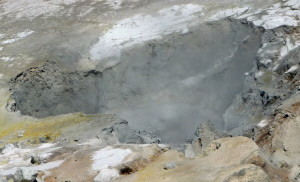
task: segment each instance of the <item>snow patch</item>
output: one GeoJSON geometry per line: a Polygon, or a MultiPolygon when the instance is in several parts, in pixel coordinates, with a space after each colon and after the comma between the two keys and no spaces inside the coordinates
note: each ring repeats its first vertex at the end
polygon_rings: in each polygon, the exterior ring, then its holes
{"type": "Polygon", "coordinates": [[[204,7],[199,5],[193,4],[188,4],[184,5],[176,5],[172,7],[161,10],[154,14],[150,15],[137,15],[133,17],[125,19],[120,21],[101,37],[100,37],[98,42],[93,46],[90,51],[91,59],[94,61],[98,61],[106,58],[115,59],[113,60],[119,59],[122,49],[151,40],[160,38],[164,35],[170,34],[174,32],[183,31],[188,28],[191,23],[195,23],[198,17],[203,15],[203,11],[204,7]]]}
{"type": "Polygon", "coordinates": [[[255,72],[255,77],[258,78],[264,75],[264,72],[260,71],[256,73],[255,72]]]}
{"type": "Polygon", "coordinates": [[[262,16],[262,21],[254,21],[253,23],[258,26],[262,26],[266,29],[273,29],[284,25],[289,26],[297,26],[298,23],[295,17],[279,15],[266,15],[262,16]]]}
{"type": "Polygon", "coordinates": [[[1,57],[1,59],[5,62],[9,62],[14,60],[14,58],[8,57],[1,57]]]}
{"type": "Polygon", "coordinates": [[[32,34],[33,32],[34,34],[34,31],[28,30],[25,31],[17,34],[17,37],[20,39],[22,39],[32,34]]]}
{"type": "Polygon", "coordinates": [[[300,1],[298,0],[290,0],[284,4],[287,6],[290,6],[295,9],[300,8],[300,1]]]}
{"type": "Polygon", "coordinates": [[[1,153],[0,158],[0,176],[3,174],[14,174],[19,167],[23,167],[26,166],[26,169],[31,170],[36,170],[40,171],[49,169],[54,168],[60,165],[63,161],[57,161],[52,163],[48,163],[40,165],[36,165],[32,166],[31,161],[31,157],[29,156],[35,155],[39,156],[41,159],[45,159],[49,158],[52,154],[51,152],[56,150],[59,148],[48,148],[51,146],[46,144],[41,147],[42,148],[24,149],[16,148],[13,144],[9,144],[4,146],[4,148],[1,153]]]}
{"type": "Polygon", "coordinates": [[[13,144],[8,144],[6,145],[5,145],[2,151],[2,154],[9,155],[14,154],[16,151],[16,149],[13,144]]]}
{"type": "MultiPolygon", "coordinates": [[[[52,169],[60,166],[64,161],[65,160],[57,160],[59,161],[55,161],[39,165],[36,165],[28,167],[22,167],[22,169],[30,170],[35,171],[44,171],[52,169]]],[[[0,176],[4,176],[11,175],[15,174],[17,170],[20,167],[14,167],[14,168],[7,170],[0,171],[0,176]]]]}
{"type": "Polygon", "coordinates": [[[272,60],[268,59],[267,59],[260,60],[261,63],[265,65],[270,65],[272,62],[272,60]]]}
{"type": "Polygon", "coordinates": [[[295,66],[291,66],[290,69],[285,72],[286,73],[290,73],[295,71],[300,67],[297,65],[293,65],[295,66]]]}
{"type": "Polygon", "coordinates": [[[94,163],[92,165],[92,169],[98,171],[96,170],[100,170],[111,167],[114,167],[122,163],[126,157],[132,153],[133,152],[129,149],[114,148],[110,147],[106,147],[94,153],[95,154],[91,157],[94,161],[94,163]]]}
{"type": "Polygon", "coordinates": [[[17,34],[12,36],[12,39],[9,39],[2,42],[2,44],[9,44],[25,38],[30,35],[34,33],[34,31],[30,30],[26,30],[23,32],[21,32],[17,34]]]}
{"type": "Polygon", "coordinates": [[[210,18],[211,21],[216,20],[222,19],[228,17],[237,17],[242,15],[246,13],[249,9],[248,7],[243,7],[245,8],[238,8],[228,9],[221,11],[214,15],[210,18]]]}
{"type": "Polygon", "coordinates": [[[266,126],[267,126],[268,122],[269,121],[265,119],[261,121],[256,125],[256,126],[260,128],[262,128],[266,126]]]}
{"type": "Polygon", "coordinates": [[[5,167],[21,165],[26,165],[30,164],[30,160],[25,159],[24,156],[29,153],[33,152],[33,150],[31,149],[21,149],[17,148],[13,145],[11,144],[7,144],[9,145],[5,145],[4,149],[2,151],[2,155],[0,155],[0,169],[5,167]],[[4,161],[4,165],[1,165],[1,161],[3,163],[4,161]]]}
{"type": "Polygon", "coordinates": [[[182,33],[183,34],[185,34],[189,32],[189,28],[188,30],[187,28],[183,30],[182,33]]]}
{"type": "Polygon", "coordinates": [[[4,9],[3,10],[0,14],[0,16],[9,15],[17,18],[18,19],[25,17],[29,19],[33,19],[39,16],[44,15],[54,15],[61,10],[64,9],[63,5],[70,5],[79,1],[81,0],[47,0],[49,1],[41,0],[19,0],[15,1],[7,0],[0,5],[0,9],[4,9]]]}
{"type": "Polygon", "coordinates": [[[65,160],[58,160],[56,161],[55,161],[39,165],[32,166],[28,167],[26,167],[26,169],[40,171],[44,171],[52,169],[60,166],[64,161],[65,160]]]}
{"type": "Polygon", "coordinates": [[[55,144],[53,143],[46,143],[42,144],[42,145],[38,147],[38,149],[42,149],[49,148],[55,146],[55,144]]]}
{"type": "MultiPolygon", "coordinates": [[[[294,4],[295,2],[294,1],[290,1],[284,4],[286,5],[282,7],[280,3],[278,3],[269,8],[264,12],[262,13],[265,14],[260,17],[260,15],[256,14],[247,18],[247,20],[253,22],[254,25],[263,27],[266,29],[273,29],[282,26],[297,26],[299,22],[300,12],[300,11],[295,9],[296,8],[291,9],[290,7],[286,7],[286,6],[290,5],[296,5],[294,4]]],[[[296,0],[299,5],[300,1],[296,0]]]]}

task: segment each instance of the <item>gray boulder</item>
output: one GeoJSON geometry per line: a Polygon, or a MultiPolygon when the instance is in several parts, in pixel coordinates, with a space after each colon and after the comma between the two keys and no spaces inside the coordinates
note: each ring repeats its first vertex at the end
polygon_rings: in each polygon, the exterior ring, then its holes
{"type": "Polygon", "coordinates": [[[135,144],[145,144],[156,143],[160,143],[160,139],[154,136],[151,136],[145,132],[138,132],[134,130],[129,126],[127,121],[123,120],[114,124],[114,125],[108,128],[103,129],[103,134],[106,135],[111,135],[115,137],[118,143],[135,144]]]}
{"type": "Polygon", "coordinates": [[[194,138],[191,144],[187,144],[185,150],[185,157],[188,158],[193,158],[202,153],[207,146],[213,141],[220,138],[228,137],[229,135],[223,132],[218,131],[214,128],[213,124],[209,121],[206,121],[201,123],[195,132],[194,137],[194,138]]]}
{"type": "Polygon", "coordinates": [[[47,61],[45,64],[39,67],[33,67],[25,71],[20,73],[10,81],[11,86],[10,90],[12,93],[10,99],[7,104],[7,109],[10,111],[21,111],[22,114],[38,117],[45,117],[53,115],[63,114],[77,112],[83,112],[88,114],[93,113],[97,113],[100,107],[100,101],[98,96],[93,93],[99,93],[99,91],[102,73],[98,71],[92,70],[86,72],[80,71],[68,72],[63,70],[59,65],[52,61],[47,61]]]}
{"type": "Polygon", "coordinates": [[[202,122],[197,129],[194,136],[194,140],[193,143],[194,143],[198,142],[202,149],[203,148],[204,148],[214,140],[221,138],[228,137],[229,135],[223,132],[219,131],[216,130],[213,125],[210,121],[204,121],[206,122],[202,122]]]}
{"type": "Polygon", "coordinates": [[[24,168],[18,168],[16,173],[15,173],[13,177],[14,181],[15,182],[32,182],[36,181],[37,175],[38,175],[38,171],[28,169],[24,168]]]}

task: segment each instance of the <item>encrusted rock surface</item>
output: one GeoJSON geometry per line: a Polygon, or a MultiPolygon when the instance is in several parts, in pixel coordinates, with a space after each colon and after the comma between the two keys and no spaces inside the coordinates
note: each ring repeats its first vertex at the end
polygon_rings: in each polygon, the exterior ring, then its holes
{"type": "Polygon", "coordinates": [[[134,130],[129,126],[127,121],[123,120],[114,124],[110,127],[108,128],[104,128],[102,134],[104,134],[105,135],[101,137],[113,138],[115,137],[117,141],[115,142],[117,143],[136,144],[143,144],[160,143],[160,139],[154,136],[151,136],[145,132],[138,132],[134,130]]]}
{"type": "Polygon", "coordinates": [[[37,181],[36,180],[38,174],[38,171],[31,170],[19,168],[13,176],[13,178],[14,182],[22,182],[26,181],[31,182],[37,181]]]}
{"type": "Polygon", "coordinates": [[[277,107],[281,105],[283,101],[287,99],[298,92],[299,82],[299,39],[299,32],[298,28],[290,27],[281,27],[271,30],[265,30],[262,36],[262,43],[263,45],[258,52],[256,67],[246,74],[244,92],[238,94],[231,107],[228,108],[224,115],[226,129],[234,135],[239,134],[242,132],[246,132],[254,126],[250,124],[264,119],[273,114],[277,107]],[[242,125],[238,127],[233,126],[238,122],[242,125]]]}
{"type": "Polygon", "coordinates": [[[40,67],[31,68],[19,74],[10,81],[11,87],[10,91],[13,93],[10,98],[10,102],[7,107],[8,109],[13,111],[20,110],[22,114],[35,116],[36,117],[43,117],[50,116],[54,114],[61,114],[75,112],[95,113],[99,107],[99,98],[95,97],[93,98],[91,93],[99,92],[99,85],[101,81],[101,73],[93,70],[86,72],[64,72],[54,61],[46,61],[46,63],[40,67]],[[84,95],[91,95],[90,100],[84,99],[73,99],[76,98],[83,98],[84,95]]]}

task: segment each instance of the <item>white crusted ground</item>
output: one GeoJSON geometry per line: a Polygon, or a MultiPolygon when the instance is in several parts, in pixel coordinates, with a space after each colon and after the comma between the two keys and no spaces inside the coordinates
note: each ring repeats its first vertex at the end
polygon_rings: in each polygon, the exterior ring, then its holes
{"type": "Polygon", "coordinates": [[[228,9],[224,10],[217,13],[213,15],[210,19],[211,21],[216,20],[217,20],[228,17],[237,17],[246,13],[249,9],[250,8],[246,7],[241,8],[237,7],[238,8],[228,9]]]}
{"type": "Polygon", "coordinates": [[[92,169],[95,170],[100,170],[105,169],[110,167],[114,167],[122,163],[125,158],[133,152],[129,149],[122,149],[118,148],[106,147],[94,153],[93,157],[92,158],[94,162],[92,166],[92,169]]]}
{"type": "Polygon", "coordinates": [[[39,16],[46,15],[51,16],[49,15],[54,15],[62,9],[64,8],[63,5],[69,5],[81,0],[53,0],[49,1],[41,0],[20,0],[16,1],[10,0],[5,0],[3,4],[2,2],[0,6],[3,10],[0,14],[0,17],[6,15],[17,18],[18,19],[26,17],[27,18],[32,20],[33,19],[39,16]]]}
{"type": "Polygon", "coordinates": [[[36,148],[23,149],[17,148],[13,145],[8,143],[2,151],[1,155],[0,156],[0,177],[2,176],[11,175],[15,174],[18,168],[20,167],[33,171],[46,171],[57,167],[61,165],[64,161],[65,160],[59,160],[39,165],[35,165],[31,164],[31,156],[36,155],[34,154],[39,155],[40,158],[47,159],[53,155],[53,152],[59,149],[59,147],[53,147],[56,145],[52,144],[44,144],[36,148]]]}
{"type": "MultiPolygon", "coordinates": [[[[120,21],[115,25],[112,28],[99,38],[99,41],[94,45],[90,51],[90,53],[92,60],[98,61],[102,59],[114,57],[118,59],[120,55],[122,49],[154,39],[159,39],[164,35],[176,32],[188,33],[188,28],[191,23],[195,23],[200,16],[203,16],[203,11],[204,7],[196,4],[187,4],[185,5],[176,5],[172,7],[160,10],[156,13],[147,15],[135,15],[134,17],[125,19],[120,21]]],[[[113,66],[117,61],[114,60],[106,64],[107,67],[113,66]]]]}
{"type": "Polygon", "coordinates": [[[9,39],[2,41],[2,45],[9,44],[13,43],[17,41],[25,38],[30,35],[34,33],[34,31],[30,30],[25,30],[24,32],[16,33],[18,34],[14,35],[9,39]]]}
{"type": "MultiPolygon", "coordinates": [[[[211,16],[206,17],[206,14],[211,14],[205,5],[197,4],[176,5],[172,7],[160,10],[156,13],[147,15],[137,15],[130,18],[127,18],[118,22],[110,29],[100,37],[97,43],[93,45],[90,51],[90,56],[93,61],[98,61],[108,59],[110,60],[104,62],[104,67],[111,67],[117,64],[119,59],[120,53],[123,49],[154,39],[159,39],[163,35],[169,34],[175,32],[187,33],[190,26],[195,26],[199,21],[199,17],[203,16],[205,21],[209,21],[218,20],[230,17],[239,19],[246,18],[249,22],[253,22],[257,26],[261,26],[267,29],[273,29],[282,26],[297,26],[300,21],[300,10],[296,9],[300,3],[292,0],[282,4],[278,3],[265,10],[261,9],[257,10],[251,7],[236,7],[229,9],[218,11],[211,16]]],[[[287,46],[282,48],[282,57],[287,52],[298,46],[297,42],[294,44],[287,44],[287,46]]]]}
{"type": "MultiPolygon", "coordinates": [[[[213,9],[209,3],[204,2],[190,3],[178,1],[176,6],[173,1],[167,8],[166,3],[160,8],[155,7],[155,11],[144,11],[147,13],[139,13],[132,16],[126,16],[122,19],[112,18],[114,14],[118,14],[121,9],[124,9],[124,5],[132,3],[143,3],[143,0],[95,0],[91,1],[81,0],[21,0],[18,1],[6,0],[0,2],[0,20],[4,21],[6,16],[20,20],[28,20],[33,21],[39,18],[48,18],[52,16],[75,16],[71,14],[80,3],[85,3],[86,8],[80,8],[80,13],[74,15],[82,18],[90,14],[94,14],[100,6],[107,6],[111,9],[104,12],[97,21],[104,19],[111,19],[112,27],[107,29],[108,24],[102,22],[98,22],[99,28],[99,32],[103,32],[96,43],[92,44],[88,52],[81,52],[86,55],[93,61],[101,61],[104,67],[111,67],[119,63],[120,52],[124,49],[154,39],[159,39],[164,35],[179,32],[184,34],[189,32],[189,27],[194,26],[203,21],[209,21],[222,19],[230,17],[235,18],[244,18],[258,26],[262,26],[266,29],[271,29],[286,25],[289,26],[297,26],[299,23],[300,12],[299,7],[299,1],[295,0],[283,1],[280,3],[274,4],[268,8],[258,9],[255,4],[265,4],[272,3],[265,1],[261,1],[254,2],[245,0],[238,3],[231,3],[232,0],[228,0],[220,2],[216,1],[213,9]]],[[[0,32],[0,52],[2,52],[2,60],[8,62],[15,61],[16,55],[12,55],[12,51],[6,52],[7,46],[13,46],[21,40],[29,37],[32,39],[41,32],[32,30],[28,27],[21,32],[10,35],[4,34],[0,32]]],[[[88,64],[92,64],[85,59],[82,59],[88,64]]],[[[94,18],[88,21],[94,22],[94,18]]],[[[9,66],[14,66],[13,62],[9,66]]]]}

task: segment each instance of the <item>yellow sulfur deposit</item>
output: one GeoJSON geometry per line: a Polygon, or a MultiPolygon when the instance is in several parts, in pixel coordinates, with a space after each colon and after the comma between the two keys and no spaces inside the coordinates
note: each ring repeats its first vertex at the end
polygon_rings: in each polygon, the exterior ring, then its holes
{"type": "Polygon", "coordinates": [[[30,141],[34,143],[38,142],[38,139],[42,137],[46,138],[50,142],[55,140],[61,133],[65,129],[75,125],[79,123],[84,122],[90,121],[97,116],[95,115],[87,115],[80,113],[73,113],[75,114],[60,115],[60,116],[44,118],[45,119],[25,119],[21,121],[17,122],[13,122],[11,123],[1,120],[1,125],[4,126],[0,128],[0,142],[4,142],[0,144],[0,145],[4,145],[6,143],[11,143],[26,140],[30,141]]]}

